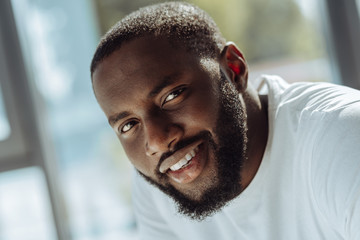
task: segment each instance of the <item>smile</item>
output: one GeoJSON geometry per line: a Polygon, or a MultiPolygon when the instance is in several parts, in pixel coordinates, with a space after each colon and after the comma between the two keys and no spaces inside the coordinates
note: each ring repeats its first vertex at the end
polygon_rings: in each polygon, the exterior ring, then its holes
{"type": "Polygon", "coordinates": [[[170,167],[170,170],[175,171],[179,170],[180,169],[185,167],[190,164],[192,158],[195,157],[195,156],[199,149],[200,148],[196,147],[189,152],[181,159],[176,163],[170,167]]]}
{"type": "Polygon", "coordinates": [[[201,141],[197,141],[183,148],[178,150],[162,162],[158,170],[162,173],[166,173],[169,169],[173,171],[175,171],[181,168],[186,164],[195,156],[198,151],[198,147],[201,143],[201,141]],[[173,167],[173,169],[170,168],[173,167]]]}
{"type": "Polygon", "coordinates": [[[187,184],[195,181],[202,172],[207,162],[207,148],[203,142],[199,141],[183,149],[179,150],[169,157],[160,165],[160,169],[171,179],[175,182],[179,184],[187,184]]]}

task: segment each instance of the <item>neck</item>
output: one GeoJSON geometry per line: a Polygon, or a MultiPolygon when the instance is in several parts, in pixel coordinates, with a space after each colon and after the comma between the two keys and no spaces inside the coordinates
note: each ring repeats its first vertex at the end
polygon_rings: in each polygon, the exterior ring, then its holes
{"type": "Polygon", "coordinates": [[[250,87],[244,95],[244,101],[247,115],[248,135],[247,158],[241,171],[242,178],[241,183],[244,190],[248,186],[255,176],[260,166],[265,150],[267,142],[268,136],[268,103],[267,96],[259,96],[257,92],[252,88],[250,87]]]}

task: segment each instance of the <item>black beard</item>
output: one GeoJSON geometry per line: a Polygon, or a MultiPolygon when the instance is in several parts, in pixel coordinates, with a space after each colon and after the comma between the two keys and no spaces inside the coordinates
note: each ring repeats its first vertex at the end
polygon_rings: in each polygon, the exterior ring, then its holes
{"type": "MultiPolygon", "coordinates": [[[[161,184],[153,180],[139,172],[148,182],[157,187],[174,200],[178,208],[178,212],[187,216],[192,219],[200,221],[213,214],[219,211],[231,200],[240,194],[242,190],[240,172],[246,157],[247,135],[246,115],[237,91],[233,85],[221,73],[221,79],[219,84],[220,92],[220,100],[219,115],[216,126],[215,132],[218,138],[218,144],[215,143],[210,133],[206,131],[200,133],[196,136],[183,142],[179,142],[179,148],[187,145],[199,139],[202,139],[209,144],[209,150],[213,150],[215,156],[217,176],[214,176],[213,182],[218,182],[215,185],[205,190],[200,199],[196,200],[191,199],[168,183],[166,184],[161,184]]],[[[167,177],[165,174],[157,173],[159,179],[167,177]]]]}

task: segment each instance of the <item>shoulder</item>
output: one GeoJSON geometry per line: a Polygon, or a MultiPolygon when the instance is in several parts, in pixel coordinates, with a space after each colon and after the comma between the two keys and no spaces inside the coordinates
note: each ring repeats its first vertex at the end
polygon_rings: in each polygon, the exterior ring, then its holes
{"type": "Polygon", "coordinates": [[[268,75],[263,75],[260,84],[261,88],[259,92],[265,92],[268,94],[270,102],[270,107],[274,108],[288,106],[295,107],[298,109],[305,109],[323,111],[335,110],[349,104],[355,103],[360,101],[360,91],[347,87],[330,83],[322,82],[311,83],[309,82],[301,82],[290,84],[278,76],[268,75]]]}
{"type": "Polygon", "coordinates": [[[355,104],[360,102],[360,91],[347,87],[330,83],[322,82],[313,83],[307,82],[303,82],[288,84],[282,79],[276,76],[267,76],[265,80],[269,89],[269,95],[273,95],[274,100],[274,105],[278,107],[290,106],[290,107],[298,109],[304,109],[316,111],[332,111],[341,108],[343,108],[350,104],[355,104]]]}
{"type": "Polygon", "coordinates": [[[344,236],[354,236],[356,227],[360,222],[360,198],[359,194],[360,190],[360,92],[356,90],[331,84],[312,84],[304,88],[302,85],[301,95],[306,96],[302,107],[303,115],[306,116],[302,129],[312,129],[306,135],[313,135],[314,143],[311,154],[310,167],[311,183],[314,197],[320,210],[331,225],[339,231],[344,236]]]}
{"type": "Polygon", "coordinates": [[[300,126],[304,130],[316,128],[316,132],[311,131],[312,137],[315,133],[320,135],[323,128],[327,132],[323,133],[336,134],[343,134],[355,127],[359,126],[360,112],[360,91],[347,87],[329,83],[300,83],[288,84],[283,80],[276,76],[266,76],[264,80],[268,88],[269,116],[277,121],[284,121],[293,126],[300,126]],[[328,132],[330,130],[333,132],[328,132]]]}

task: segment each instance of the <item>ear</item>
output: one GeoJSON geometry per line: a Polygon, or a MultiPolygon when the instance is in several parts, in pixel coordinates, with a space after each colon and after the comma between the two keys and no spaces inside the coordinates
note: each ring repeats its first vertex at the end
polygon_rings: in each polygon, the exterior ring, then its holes
{"type": "Polygon", "coordinates": [[[239,92],[243,92],[247,88],[248,74],[248,69],[247,64],[243,55],[236,45],[232,42],[228,42],[221,53],[220,60],[220,65],[221,69],[227,78],[234,84],[236,88],[239,92]]]}

